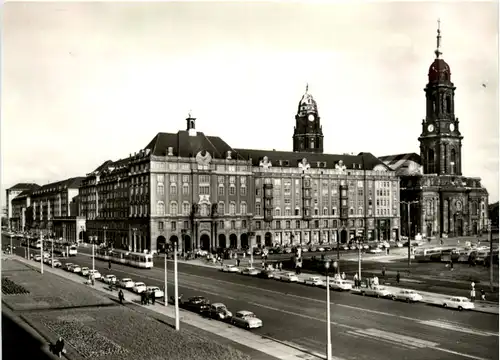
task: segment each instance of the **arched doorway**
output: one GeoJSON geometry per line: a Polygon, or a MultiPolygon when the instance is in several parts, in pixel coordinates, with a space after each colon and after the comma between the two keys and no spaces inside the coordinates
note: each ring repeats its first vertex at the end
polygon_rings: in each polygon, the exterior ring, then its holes
{"type": "Polygon", "coordinates": [[[233,249],[237,248],[237,236],[235,234],[231,234],[229,238],[230,242],[230,248],[235,248],[233,249]]]}
{"type": "Polygon", "coordinates": [[[249,248],[248,236],[247,233],[242,233],[240,237],[241,247],[244,249],[249,248]]]}
{"type": "Polygon", "coordinates": [[[219,242],[219,247],[225,249],[227,247],[226,242],[226,238],[225,234],[219,234],[218,238],[219,242]]]}
{"type": "Polygon", "coordinates": [[[473,235],[477,235],[478,231],[478,229],[477,222],[474,222],[472,227],[473,235]]]}
{"type": "Polygon", "coordinates": [[[184,251],[187,252],[192,251],[192,244],[191,237],[189,235],[185,235],[183,236],[184,246],[184,251]]]}
{"type": "Polygon", "coordinates": [[[160,235],[157,239],[157,252],[162,252],[162,254],[165,250],[166,244],[166,239],[165,237],[160,235]]]}
{"type": "Polygon", "coordinates": [[[203,250],[210,250],[210,238],[208,234],[202,234],[200,238],[200,248],[203,250]]]}
{"type": "Polygon", "coordinates": [[[177,250],[178,248],[178,237],[176,235],[172,235],[169,240],[170,246],[171,244],[171,249],[173,250],[177,248],[177,250]],[[177,247],[176,246],[175,244],[177,244],[177,247]]]}
{"type": "Polygon", "coordinates": [[[343,229],[340,234],[340,236],[341,240],[340,238],[341,243],[345,244],[346,242],[347,244],[347,239],[348,233],[347,235],[347,230],[343,229]]]}
{"type": "Polygon", "coordinates": [[[426,232],[427,237],[430,238],[432,235],[432,223],[428,223],[427,225],[426,232]]]}
{"type": "Polygon", "coordinates": [[[265,246],[268,247],[268,246],[272,246],[272,234],[269,232],[268,231],[265,235],[265,246]]]}
{"type": "Polygon", "coordinates": [[[463,220],[461,218],[457,218],[456,221],[456,236],[462,236],[463,234],[463,220]]]}

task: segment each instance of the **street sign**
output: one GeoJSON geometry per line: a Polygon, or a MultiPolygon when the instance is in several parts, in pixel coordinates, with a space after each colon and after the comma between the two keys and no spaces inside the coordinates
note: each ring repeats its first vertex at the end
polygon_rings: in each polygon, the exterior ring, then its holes
{"type": "Polygon", "coordinates": [[[338,267],[338,265],[337,261],[334,261],[333,263],[333,267],[336,268],[338,267]]]}

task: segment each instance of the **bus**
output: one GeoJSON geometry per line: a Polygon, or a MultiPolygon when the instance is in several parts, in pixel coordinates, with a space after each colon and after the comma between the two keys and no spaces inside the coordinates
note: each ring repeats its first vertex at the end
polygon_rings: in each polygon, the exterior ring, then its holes
{"type": "Polygon", "coordinates": [[[76,256],[78,252],[76,244],[72,244],[68,242],[63,242],[59,241],[59,242],[55,241],[53,246],[54,252],[63,256],[76,256]]]}
{"type": "Polygon", "coordinates": [[[153,254],[147,254],[114,249],[110,250],[104,248],[102,249],[96,249],[95,256],[97,259],[130,266],[149,269],[153,268],[153,254]]]}
{"type": "Polygon", "coordinates": [[[441,259],[441,254],[443,250],[442,248],[427,248],[425,249],[416,249],[414,253],[415,257],[415,260],[419,262],[440,261],[441,259]]]}

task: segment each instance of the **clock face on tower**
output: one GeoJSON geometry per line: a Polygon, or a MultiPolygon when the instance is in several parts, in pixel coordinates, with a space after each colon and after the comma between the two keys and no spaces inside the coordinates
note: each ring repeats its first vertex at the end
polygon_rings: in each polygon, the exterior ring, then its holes
{"type": "Polygon", "coordinates": [[[453,132],[455,128],[454,124],[450,124],[449,126],[449,130],[452,132],[453,132]]]}
{"type": "Polygon", "coordinates": [[[433,132],[434,130],[434,125],[430,124],[431,125],[428,125],[427,129],[429,132],[433,132]]]}
{"type": "Polygon", "coordinates": [[[315,120],[315,116],[312,114],[311,114],[308,116],[308,120],[311,121],[311,122],[315,120]]]}

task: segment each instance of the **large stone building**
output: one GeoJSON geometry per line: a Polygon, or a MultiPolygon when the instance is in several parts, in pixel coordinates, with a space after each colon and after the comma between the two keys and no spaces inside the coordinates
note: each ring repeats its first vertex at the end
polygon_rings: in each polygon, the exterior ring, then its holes
{"type": "Polygon", "coordinates": [[[422,122],[422,131],[419,138],[420,146],[420,154],[404,154],[380,157],[380,159],[394,170],[401,178],[401,199],[411,203],[409,224],[407,204],[402,204],[401,215],[403,234],[413,236],[418,233],[430,236],[456,236],[475,235],[487,227],[488,211],[488,193],[481,183],[481,179],[477,177],[465,177],[462,173],[462,137],[459,121],[455,114],[455,87],[451,80],[451,71],[449,66],[441,57],[440,44],[441,36],[438,28],[436,57],[429,69],[428,82],[425,88],[426,117],[422,122]]]}
{"type": "Polygon", "coordinates": [[[23,205],[24,203],[24,210],[26,207],[26,194],[40,187],[39,185],[32,183],[19,183],[6,190],[6,215],[8,219],[8,224],[9,228],[16,230],[20,230],[23,226],[21,213],[22,213],[23,205]],[[19,199],[14,206],[13,200],[23,193],[23,200],[19,199]]]}
{"type": "Polygon", "coordinates": [[[168,240],[180,239],[184,250],[251,246],[260,245],[334,242],[338,240],[345,242],[357,236],[375,239],[399,239],[399,180],[393,171],[370,153],[335,155],[323,154],[323,139],[317,105],[307,89],[299,104],[293,142],[294,152],[241,149],[234,149],[219,137],[209,136],[195,130],[196,119],[189,115],[186,130],[175,133],[159,133],[145,148],[123,160],[106,162],[85,178],[80,189],[82,213],[87,218],[87,233],[113,243],[115,247],[122,247],[137,251],[161,249],[168,240]]]}

